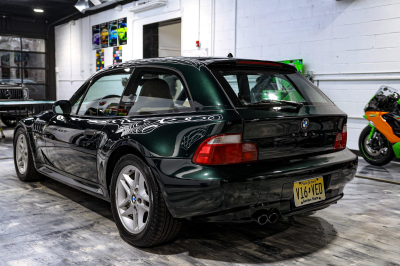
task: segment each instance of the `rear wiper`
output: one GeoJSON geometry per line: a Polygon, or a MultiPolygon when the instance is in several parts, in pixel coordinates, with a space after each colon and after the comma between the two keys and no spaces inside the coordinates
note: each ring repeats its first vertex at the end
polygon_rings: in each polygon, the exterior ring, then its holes
{"type": "Polygon", "coordinates": [[[254,105],[271,104],[285,104],[293,106],[298,108],[299,109],[305,105],[302,103],[297,102],[293,101],[277,100],[273,100],[269,99],[267,100],[263,100],[259,102],[247,104],[248,105],[254,105]]]}

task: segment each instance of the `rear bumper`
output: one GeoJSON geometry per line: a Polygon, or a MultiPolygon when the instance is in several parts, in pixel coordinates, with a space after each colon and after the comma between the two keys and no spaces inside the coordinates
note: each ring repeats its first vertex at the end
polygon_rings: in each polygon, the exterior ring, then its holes
{"type": "Polygon", "coordinates": [[[342,198],[345,185],[354,178],[358,162],[357,156],[345,148],[343,151],[284,162],[270,162],[266,161],[251,164],[211,167],[196,165],[189,160],[177,159],[151,159],[153,171],[159,181],[168,207],[172,215],[177,218],[202,219],[209,221],[248,221],[252,213],[260,209],[277,209],[284,216],[288,216],[303,212],[324,208],[342,198]],[[326,197],[324,201],[296,208],[293,203],[293,183],[298,181],[323,176],[326,197]]]}

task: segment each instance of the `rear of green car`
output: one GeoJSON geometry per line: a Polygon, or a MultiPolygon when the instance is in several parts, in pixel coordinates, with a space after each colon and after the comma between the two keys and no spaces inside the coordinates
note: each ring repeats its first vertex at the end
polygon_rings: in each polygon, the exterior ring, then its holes
{"type": "MultiPolygon", "coordinates": [[[[256,220],[261,224],[276,222],[277,217],[290,215],[325,208],[342,198],[345,185],[354,178],[358,162],[357,157],[346,148],[347,134],[347,115],[336,106],[316,87],[290,66],[273,62],[246,60],[216,60],[208,64],[206,71],[218,82],[213,90],[222,90],[225,96],[231,104],[231,108],[225,108],[221,113],[230,115],[224,117],[235,117],[235,121],[225,122],[225,126],[213,135],[202,141],[186,164],[189,171],[184,176],[186,186],[167,184],[164,189],[168,196],[167,204],[174,217],[197,219],[208,221],[233,221],[242,222],[256,220]]],[[[182,174],[168,174],[167,178],[159,167],[163,180],[178,180],[182,174]]]]}

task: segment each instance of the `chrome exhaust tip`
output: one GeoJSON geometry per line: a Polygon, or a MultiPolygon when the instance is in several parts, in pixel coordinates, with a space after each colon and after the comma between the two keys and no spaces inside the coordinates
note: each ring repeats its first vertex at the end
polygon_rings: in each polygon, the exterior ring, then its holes
{"type": "Polygon", "coordinates": [[[267,214],[263,214],[261,215],[257,218],[257,220],[258,224],[263,225],[267,224],[269,222],[269,218],[267,214]]]}
{"type": "Polygon", "coordinates": [[[268,220],[271,224],[272,224],[277,222],[279,218],[279,216],[277,212],[273,212],[269,215],[268,220]]]}

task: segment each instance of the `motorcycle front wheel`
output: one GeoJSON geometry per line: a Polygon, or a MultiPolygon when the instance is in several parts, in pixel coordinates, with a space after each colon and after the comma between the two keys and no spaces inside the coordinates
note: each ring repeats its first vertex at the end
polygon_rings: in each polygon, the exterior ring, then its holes
{"type": "Polygon", "coordinates": [[[371,126],[366,126],[361,133],[359,139],[359,149],[363,158],[371,165],[382,166],[388,164],[394,157],[394,152],[392,146],[388,141],[384,135],[375,128],[375,132],[370,140],[369,137],[371,130],[371,126]]]}

